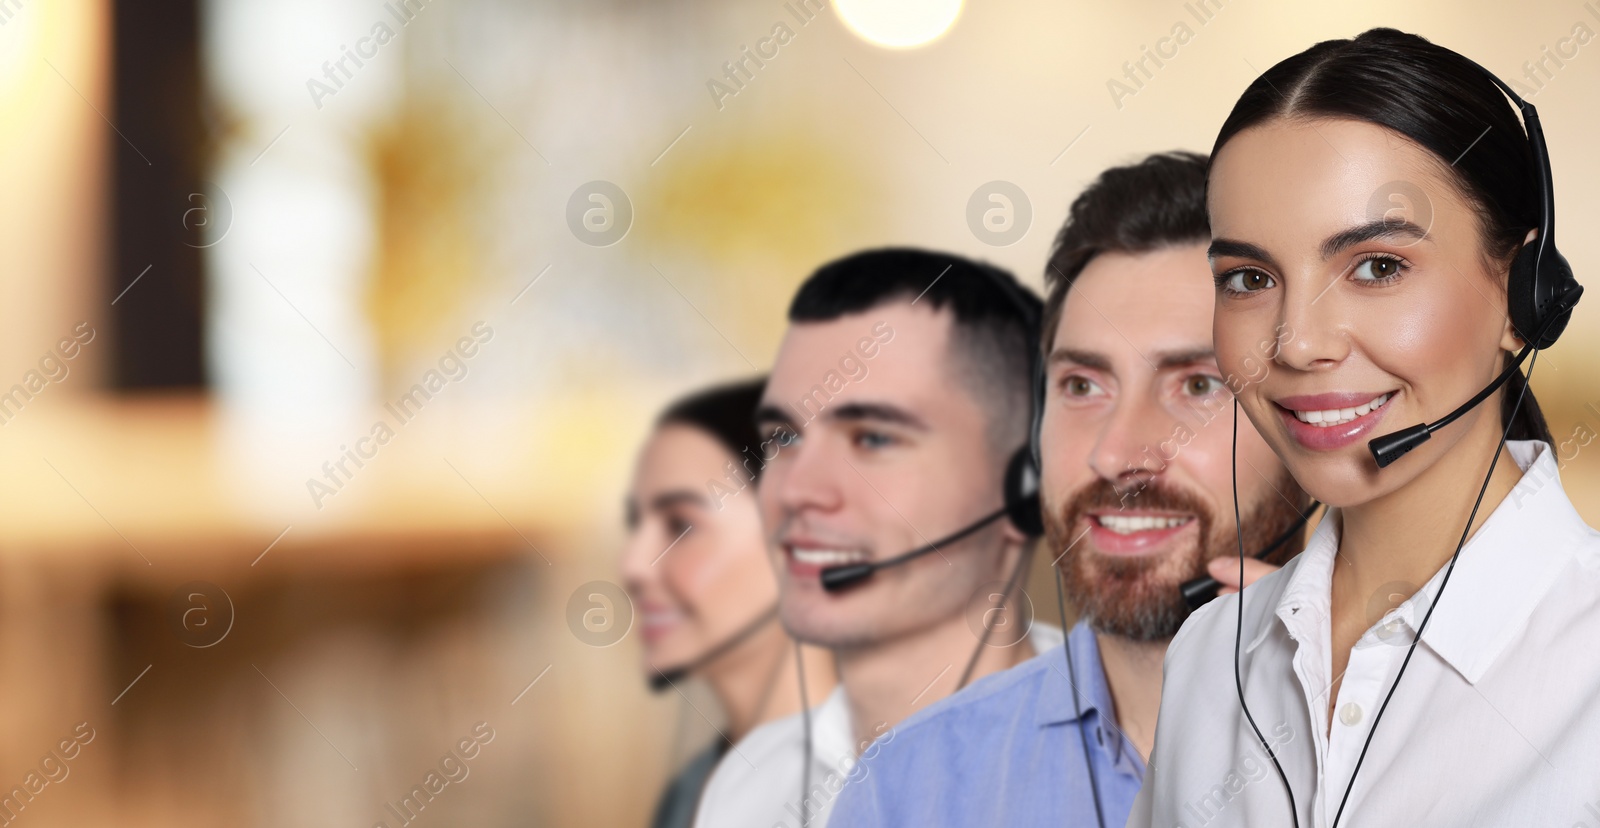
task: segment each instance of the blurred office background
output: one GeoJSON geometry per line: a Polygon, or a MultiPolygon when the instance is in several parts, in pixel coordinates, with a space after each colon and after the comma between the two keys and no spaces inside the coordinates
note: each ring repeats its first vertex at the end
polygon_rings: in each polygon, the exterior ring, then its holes
{"type": "MultiPolygon", "coordinates": [[[[901,243],[941,247],[999,262],[1034,285],[1069,199],[1102,167],[1168,148],[1206,149],[1234,98],[1260,70],[1316,41],[1386,24],[1418,32],[1474,57],[1519,85],[1541,108],[1554,159],[1564,248],[1581,276],[1600,271],[1598,120],[1600,4],[1459,2],[1279,4],[1262,0],[1044,2],[911,3],[883,18],[869,1],[442,0],[0,0],[0,394],[0,707],[0,788],[36,787],[23,819],[38,826],[401,825],[390,809],[485,721],[495,736],[418,819],[432,825],[641,825],[672,768],[716,733],[714,707],[704,695],[647,694],[633,637],[585,643],[569,620],[569,599],[590,581],[615,580],[622,497],[635,450],[659,405],[687,388],[765,370],[780,339],[788,294],[818,262],[862,246],[901,243]],[[48,756],[85,721],[95,735],[61,770],[48,756]]],[[[1589,522],[1600,524],[1600,379],[1600,304],[1587,302],[1533,381],[1568,461],[1563,475],[1589,522]]]]}

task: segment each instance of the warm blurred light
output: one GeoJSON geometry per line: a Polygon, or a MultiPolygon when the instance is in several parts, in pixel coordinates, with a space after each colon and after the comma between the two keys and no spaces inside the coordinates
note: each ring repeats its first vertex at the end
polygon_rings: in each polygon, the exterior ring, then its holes
{"type": "Polygon", "coordinates": [[[866,40],[880,46],[901,49],[921,46],[943,35],[956,20],[962,7],[962,0],[837,0],[835,8],[840,17],[852,31],[866,40]]]}
{"type": "MultiPolygon", "coordinates": [[[[5,124],[21,129],[36,129],[47,105],[55,102],[58,92],[66,88],[44,59],[54,57],[54,65],[85,86],[94,79],[92,74],[82,77],[71,73],[97,65],[100,55],[84,53],[99,44],[92,38],[96,32],[93,20],[71,20],[71,13],[54,5],[18,7],[11,3],[0,3],[0,111],[5,124]],[[46,46],[55,50],[48,55],[46,46]]],[[[88,93],[92,95],[96,88],[89,84],[88,93]]]]}

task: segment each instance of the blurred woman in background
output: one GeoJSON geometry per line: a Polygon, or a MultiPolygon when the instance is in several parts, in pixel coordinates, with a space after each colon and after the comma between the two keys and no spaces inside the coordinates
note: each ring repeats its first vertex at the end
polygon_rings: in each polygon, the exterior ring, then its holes
{"type": "Polygon", "coordinates": [[[686,678],[704,678],[721,705],[725,721],[716,741],[693,757],[671,781],[659,801],[652,827],[691,826],[703,785],[726,750],[757,725],[801,711],[804,700],[821,701],[835,684],[831,655],[824,650],[797,647],[777,621],[777,583],[771,570],[753,489],[765,457],[780,448],[774,441],[763,447],[753,421],[764,383],[763,378],[704,390],[677,401],[663,412],[640,453],[626,505],[629,538],[620,561],[625,585],[639,615],[647,677],[656,690],[677,689],[686,678]]]}

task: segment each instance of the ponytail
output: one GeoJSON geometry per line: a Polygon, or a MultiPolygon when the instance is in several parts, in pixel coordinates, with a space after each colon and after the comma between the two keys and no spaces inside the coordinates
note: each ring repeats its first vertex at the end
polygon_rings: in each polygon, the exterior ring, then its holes
{"type": "Polygon", "coordinates": [[[1502,428],[1509,426],[1506,440],[1540,440],[1554,446],[1555,442],[1541,409],[1521,370],[1512,372],[1503,389],[1501,407],[1502,428]],[[1522,404],[1516,406],[1520,395],[1522,404]]]}

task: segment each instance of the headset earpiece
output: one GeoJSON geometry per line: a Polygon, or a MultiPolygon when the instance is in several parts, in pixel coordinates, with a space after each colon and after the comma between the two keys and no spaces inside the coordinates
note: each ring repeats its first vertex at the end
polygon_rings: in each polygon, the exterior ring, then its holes
{"type": "Polygon", "coordinates": [[[1538,351],[1555,343],[1569,321],[1571,311],[1582,291],[1567,260],[1552,243],[1541,247],[1540,239],[1536,238],[1520,249],[1512,263],[1508,280],[1508,308],[1511,321],[1519,336],[1538,351]],[[1548,321],[1550,325],[1544,334],[1538,335],[1548,321]]]}
{"type": "Polygon", "coordinates": [[[1043,388],[1045,375],[1040,350],[1042,308],[1039,300],[1015,284],[996,277],[994,282],[1016,307],[1026,326],[1026,345],[1029,350],[1029,428],[1027,442],[1013,454],[1006,468],[1003,483],[1004,506],[1008,519],[1020,531],[1032,539],[1045,535],[1040,492],[1041,488],[1040,470],[1042,466],[1039,442],[1044,399],[1043,388]]]}
{"type": "Polygon", "coordinates": [[[1017,529],[1030,537],[1041,537],[1044,533],[1040,495],[1040,475],[1034,463],[1031,447],[1021,447],[1013,455],[1005,471],[1004,489],[1005,505],[1008,518],[1017,529]]]}
{"type": "Polygon", "coordinates": [[[1463,57],[1509,98],[1521,116],[1529,149],[1535,183],[1539,188],[1540,217],[1536,236],[1519,250],[1511,265],[1507,286],[1509,317],[1519,337],[1536,350],[1545,349],[1556,342],[1570,318],[1570,313],[1583,292],[1566,258],[1556,248],[1553,178],[1547,144],[1537,109],[1487,68],[1463,57]]]}
{"type": "MultiPolygon", "coordinates": [[[[1044,360],[1041,352],[1035,351],[1031,362],[1030,381],[1029,431],[1027,444],[1018,450],[1008,466],[1006,474],[1006,502],[1011,521],[1021,531],[1031,537],[1043,537],[1045,533],[1041,493],[1042,489],[1042,450],[1040,445],[1045,393],[1045,379],[1044,360]]],[[[1034,332],[1036,341],[1043,333],[1035,326],[1034,332]]]]}

